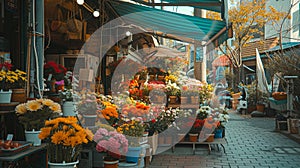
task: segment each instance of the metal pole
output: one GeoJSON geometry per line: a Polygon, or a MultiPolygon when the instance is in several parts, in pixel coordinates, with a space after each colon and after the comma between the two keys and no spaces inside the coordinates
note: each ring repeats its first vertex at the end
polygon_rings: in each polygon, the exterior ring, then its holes
{"type": "Polygon", "coordinates": [[[36,33],[35,31],[36,39],[36,45],[38,60],[38,66],[39,76],[37,77],[38,79],[39,85],[38,85],[41,92],[43,92],[44,88],[43,74],[44,56],[44,0],[36,0],[36,9],[35,7],[36,13],[36,33]]]}
{"type": "Polygon", "coordinates": [[[293,108],[293,98],[294,88],[294,84],[293,80],[299,77],[297,76],[284,76],[284,79],[286,79],[288,85],[287,86],[287,111],[288,113],[287,114],[289,118],[292,114],[293,108]]]}

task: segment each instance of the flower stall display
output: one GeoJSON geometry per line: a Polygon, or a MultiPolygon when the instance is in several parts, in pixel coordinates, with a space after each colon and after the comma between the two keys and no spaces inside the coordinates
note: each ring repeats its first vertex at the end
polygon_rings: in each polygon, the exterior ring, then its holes
{"type": "Polygon", "coordinates": [[[41,145],[41,141],[36,136],[40,133],[40,129],[44,126],[46,120],[52,119],[61,115],[61,108],[60,104],[56,103],[49,99],[37,99],[35,100],[30,100],[25,103],[19,104],[15,109],[19,122],[24,126],[26,139],[28,141],[33,142],[34,145],[37,146],[41,145]]]}
{"type": "Polygon", "coordinates": [[[126,155],[126,154],[128,150],[128,141],[124,135],[118,132],[114,129],[111,127],[100,127],[96,132],[94,135],[94,140],[96,143],[96,150],[99,152],[105,152],[108,154],[107,155],[104,159],[104,167],[107,167],[106,164],[109,164],[110,166],[115,165],[113,166],[117,167],[121,155],[126,155]]]}
{"type": "Polygon", "coordinates": [[[71,164],[75,165],[78,164],[78,157],[82,149],[82,144],[86,144],[93,140],[93,134],[91,131],[80,126],[76,117],[68,116],[70,117],[59,117],[45,122],[45,126],[41,129],[41,133],[39,134],[39,138],[43,140],[47,143],[48,163],[49,166],[52,167],[62,164],[62,165],[67,164],[71,164]]]}

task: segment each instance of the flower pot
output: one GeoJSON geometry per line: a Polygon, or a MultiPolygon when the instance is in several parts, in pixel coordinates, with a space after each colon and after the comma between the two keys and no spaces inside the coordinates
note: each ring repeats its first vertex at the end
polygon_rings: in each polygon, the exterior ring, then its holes
{"type": "Polygon", "coordinates": [[[223,129],[221,128],[217,129],[215,129],[214,133],[214,135],[215,133],[214,138],[222,138],[223,136],[223,129]]]}
{"type": "Polygon", "coordinates": [[[213,142],[214,140],[214,136],[216,135],[212,134],[206,134],[206,138],[207,137],[205,141],[208,142],[213,142]]]}
{"type": "Polygon", "coordinates": [[[67,162],[59,163],[54,163],[48,162],[48,164],[49,168],[74,168],[79,162],[79,160],[75,161],[77,162],[71,162],[65,163],[67,162]]]}
{"type": "Polygon", "coordinates": [[[64,101],[63,108],[63,116],[76,116],[76,112],[75,103],[72,101],[66,101],[65,103],[64,101]]]}
{"type": "Polygon", "coordinates": [[[188,102],[188,97],[182,96],[180,98],[181,104],[187,104],[188,102]]]}
{"type": "Polygon", "coordinates": [[[97,115],[83,115],[83,116],[85,123],[84,122],[85,126],[95,126],[95,122],[96,122],[97,115]]]}
{"type": "Polygon", "coordinates": [[[33,146],[40,146],[41,144],[41,139],[39,139],[38,135],[39,135],[41,131],[36,131],[32,130],[34,131],[25,131],[25,137],[26,141],[34,143],[33,144],[33,146]]]}
{"type": "Polygon", "coordinates": [[[22,103],[26,102],[26,96],[25,89],[21,88],[19,89],[14,89],[12,90],[11,101],[13,102],[17,102],[22,103]]]}
{"type": "Polygon", "coordinates": [[[104,168],[118,168],[118,166],[119,160],[111,160],[113,161],[109,160],[105,160],[104,158],[103,162],[104,164],[104,168]]]}
{"type": "Polygon", "coordinates": [[[139,159],[141,151],[142,148],[140,147],[128,147],[128,150],[126,154],[126,162],[131,163],[137,163],[139,159]]]}
{"type": "Polygon", "coordinates": [[[11,101],[12,90],[6,91],[0,90],[0,103],[10,103],[11,101]]]}
{"type": "Polygon", "coordinates": [[[177,96],[169,96],[169,103],[172,104],[176,104],[177,100],[177,96]]]}
{"type": "Polygon", "coordinates": [[[256,110],[260,112],[264,112],[265,105],[263,104],[257,104],[256,106],[256,110]]]}
{"type": "Polygon", "coordinates": [[[192,142],[197,142],[198,136],[198,134],[189,133],[189,141],[192,142]]]}

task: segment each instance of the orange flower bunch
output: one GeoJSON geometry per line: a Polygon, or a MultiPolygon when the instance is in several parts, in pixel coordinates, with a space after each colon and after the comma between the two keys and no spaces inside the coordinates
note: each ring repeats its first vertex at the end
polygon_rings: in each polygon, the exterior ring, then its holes
{"type": "Polygon", "coordinates": [[[139,102],[135,101],[134,103],[130,104],[128,104],[124,105],[123,110],[122,108],[122,113],[127,116],[130,117],[140,117],[148,114],[149,112],[150,106],[145,104],[144,102],[139,102]]]}
{"type": "Polygon", "coordinates": [[[82,148],[81,145],[88,142],[93,140],[93,134],[91,131],[80,126],[76,117],[59,117],[52,120],[48,120],[45,122],[45,126],[41,129],[41,133],[39,134],[39,138],[48,142],[47,146],[49,158],[49,161],[55,163],[62,163],[63,161],[68,162],[73,162],[77,160],[79,155],[82,148]],[[67,154],[65,155],[57,155],[58,152],[67,154]],[[68,154],[72,153],[72,155],[68,154]]]}
{"type": "Polygon", "coordinates": [[[110,117],[118,118],[119,116],[117,108],[119,108],[116,105],[111,103],[107,101],[103,101],[102,104],[106,107],[102,110],[101,111],[101,112],[104,118],[108,120],[110,119],[110,117]]]}

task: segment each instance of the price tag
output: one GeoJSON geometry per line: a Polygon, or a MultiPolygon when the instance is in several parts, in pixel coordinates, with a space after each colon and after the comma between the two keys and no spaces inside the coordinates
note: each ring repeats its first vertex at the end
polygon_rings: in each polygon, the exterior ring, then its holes
{"type": "Polygon", "coordinates": [[[51,81],[52,77],[52,74],[49,74],[48,79],[46,80],[51,81]]]}
{"type": "Polygon", "coordinates": [[[13,134],[8,134],[7,136],[7,140],[10,141],[13,139],[13,134]]]}

